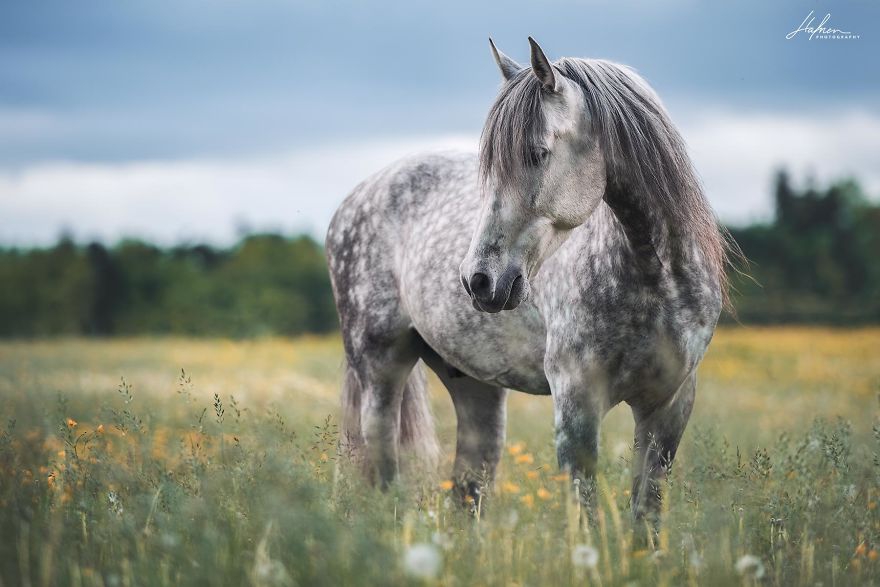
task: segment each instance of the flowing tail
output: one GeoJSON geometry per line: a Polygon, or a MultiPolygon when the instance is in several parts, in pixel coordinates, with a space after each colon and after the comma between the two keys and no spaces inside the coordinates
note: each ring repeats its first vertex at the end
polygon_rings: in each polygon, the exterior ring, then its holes
{"type": "MultiPolygon", "coordinates": [[[[420,360],[408,376],[403,393],[400,417],[400,456],[414,456],[419,465],[430,470],[436,469],[441,451],[435,433],[433,416],[430,407],[426,377],[420,360]]],[[[342,451],[355,461],[361,461],[363,457],[364,439],[361,426],[361,408],[363,391],[354,370],[346,362],[342,398],[342,435],[340,440],[342,451]]]]}

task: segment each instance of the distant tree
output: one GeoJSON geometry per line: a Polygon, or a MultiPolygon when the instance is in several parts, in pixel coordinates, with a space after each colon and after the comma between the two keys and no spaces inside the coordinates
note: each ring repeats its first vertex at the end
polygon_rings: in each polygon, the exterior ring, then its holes
{"type": "Polygon", "coordinates": [[[108,335],[113,334],[115,320],[122,294],[121,277],[115,262],[105,247],[99,243],[90,243],[86,249],[86,256],[91,272],[92,288],[89,317],[86,331],[91,334],[100,335],[108,335]]]}

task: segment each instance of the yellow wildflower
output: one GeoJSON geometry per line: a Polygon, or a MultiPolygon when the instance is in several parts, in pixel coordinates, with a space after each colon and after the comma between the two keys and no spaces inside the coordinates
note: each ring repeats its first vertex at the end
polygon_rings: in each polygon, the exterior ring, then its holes
{"type": "Polygon", "coordinates": [[[521,501],[522,501],[524,505],[530,508],[534,505],[534,499],[533,495],[529,494],[528,494],[521,496],[521,501]]]}
{"type": "Polygon", "coordinates": [[[451,480],[443,480],[439,485],[440,489],[446,491],[447,491],[451,490],[454,486],[454,482],[451,480]]]}
{"type": "Polygon", "coordinates": [[[505,482],[501,484],[501,488],[504,493],[511,493],[515,494],[520,492],[520,487],[516,484],[509,482],[505,482]]]}
{"type": "Polygon", "coordinates": [[[570,478],[568,474],[566,473],[559,473],[561,474],[554,475],[551,479],[558,482],[568,481],[570,478]]]}
{"type": "Polygon", "coordinates": [[[97,427],[96,432],[99,435],[103,435],[105,431],[104,425],[102,424],[101,424],[97,427]]]}
{"type": "Polygon", "coordinates": [[[533,464],[534,460],[533,456],[530,454],[520,454],[515,457],[515,463],[520,464],[533,464]]]}
{"type": "Polygon", "coordinates": [[[531,470],[526,473],[526,477],[529,479],[533,480],[538,478],[539,474],[537,470],[531,470]]]}
{"type": "Polygon", "coordinates": [[[878,551],[875,549],[871,549],[868,553],[867,555],[868,559],[872,561],[876,561],[878,558],[878,551]]]}
{"type": "Polygon", "coordinates": [[[526,445],[522,442],[518,442],[508,447],[508,451],[510,455],[514,456],[518,455],[524,451],[526,445]]]}
{"type": "Polygon", "coordinates": [[[79,424],[72,418],[67,418],[67,424],[68,428],[73,429],[79,424]]]}
{"type": "Polygon", "coordinates": [[[541,487],[536,492],[537,497],[543,500],[547,500],[551,498],[551,492],[546,489],[547,488],[541,487]]]}

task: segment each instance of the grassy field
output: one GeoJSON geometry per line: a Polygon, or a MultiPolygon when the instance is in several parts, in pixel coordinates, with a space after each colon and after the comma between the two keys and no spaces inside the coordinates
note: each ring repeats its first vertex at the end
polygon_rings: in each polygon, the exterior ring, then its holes
{"type": "Polygon", "coordinates": [[[0,342],[0,585],[242,585],[360,585],[364,584],[515,585],[595,584],[682,585],[768,584],[875,585],[880,581],[880,404],[880,329],[850,330],[729,328],[719,332],[702,367],[695,411],[669,482],[663,528],[654,550],[633,550],[630,541],[628,494],[632,422],[626,406],[616,408],[604,422],[599,507],[590,524],[579,528],[577,507],[568,497],[567,483],[555,467],[550,399],[514,394],[510,402],[508,446],[495,488],[479,520],[465,515],[445,490],[455,433],[451,403],[435,380],[432,386],[439,433],[448,458],[437,476],[406,480],[385,495],[365,486],[336,459],[337,396],[341,377],[341,345],[336,337],[246,341],[158,339],[0,342]]]}

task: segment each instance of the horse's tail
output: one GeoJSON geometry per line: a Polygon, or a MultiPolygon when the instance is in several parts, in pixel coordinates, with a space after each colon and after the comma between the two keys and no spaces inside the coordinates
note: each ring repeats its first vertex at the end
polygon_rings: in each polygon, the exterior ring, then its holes
{"type": "MultiPolygon", "coordinates": [[[[433,417],[430,407],[426,376],[421,361],[413,369],[406,381],[403,393],[400,417],[400,455],[413,455],[421,466],[431,470],[435,469],[439,461],[440,451],[435,432],[433,417]]],[[[363,391],[355,371],[346,363],[342,397],[342,434],[340,442],[343,453],[348,455],[353,460],[362,462],[363,458],[364,439],[361,423],[361,410],[363,391]]]]}
{"type": "Polygon", "coordinates": [[[431,412],[427,381],[423,365],[420,360],[410,374],[405,385],[402,401],[400,421],[400,441],[402,452],[413,454],[422,465],[432,470],[437,467],[440,454],[440,449],[435,432],[433,416],[431,412]]]}

